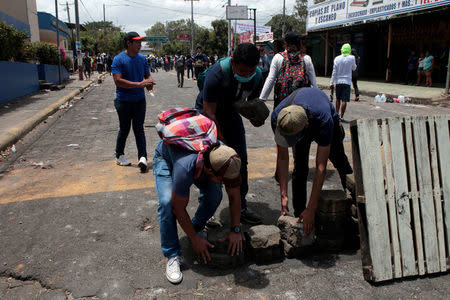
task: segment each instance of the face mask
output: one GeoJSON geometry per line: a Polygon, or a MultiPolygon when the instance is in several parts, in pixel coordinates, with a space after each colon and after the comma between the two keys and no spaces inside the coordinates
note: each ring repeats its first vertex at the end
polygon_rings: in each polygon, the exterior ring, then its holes
{"type": "Polygon", "coordinates": [[[254,73],[249,77],[244,77],[239,75],[235,73],[234,76],[234,78],[238,81],[242,83],[246,83],[252,80],[253,78],[256,74],[256,72],[254,73]]]}

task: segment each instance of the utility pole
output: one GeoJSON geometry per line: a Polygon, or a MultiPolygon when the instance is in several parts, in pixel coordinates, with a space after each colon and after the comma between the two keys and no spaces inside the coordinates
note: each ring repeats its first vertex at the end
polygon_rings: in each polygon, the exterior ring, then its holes
{"type": "Polygon", "coordinates": [[[103,23],[104,21],[103,25],[104,29],[104,33],[106,34],[106,25],[105,10],[105,4],[103,4],[103,23]]]}
{"type": "Polygon", "coordinates": [[[283,0],[283,12],[282,27],[282,38],[286,37],[285,36],[286,25],[285,18],[285,0],[283,0]]]}
{"type": "Polygon", "coordinates": [[[198,0],[184,0],[186,1],[190,1],[191,3],[191,35],[190,40],[191,52],[191,56],[194,52],[194,22],[193,5],[193,1],[200,1],[198,0]]]}
{"type": "Polygon", "coordinates": [[[254,26],[253,41],[256,46],[256,39],[257,35],[256,28],[256,8],[249,8],[248,10],[254,11],[253,12],[253,16],[254,26]]]}
{"type": "MultiPolygon", "coordinates": [[[[231,25],[231,20],[228,20],[228,55],[230,56],[232,51],[231,48],[231,40],[232,36],[231,25]]],[[[231,6],[231,0],[228,0],[228,6],[231,6]]]]}
{"type": "MultiPolygon", "coordinates": [[[[76,46],[78,62],[82,61],[79,59],[78,55],[81,55],[81,49],[78,49],[78,47],[80,43],[80,32],[79,15],[78,4],[78,0],[74,0],[75,2],[75,13],[76,31],[76,46]]],[[[79,63],[78,66],[79,76],[79,80],[83,80],[83,76],[82,67],[79,63]]]]}
{"type": "Polygon", "coordinates": [[[60,86],[61,82],[61,61],[60,44],[59,27],[58,8],[58,4],[57,0],[55,0],[56,19],[56,24],[57,42],[58,60],[58,83],[60,86]]]}

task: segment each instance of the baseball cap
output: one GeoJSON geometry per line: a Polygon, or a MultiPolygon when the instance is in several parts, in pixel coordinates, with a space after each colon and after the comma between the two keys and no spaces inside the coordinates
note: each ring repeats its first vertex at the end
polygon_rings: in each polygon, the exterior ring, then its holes
{"type": "Polygon", "coordinates": [[[342,46],[341,50],[341,54],[345,55],[349,55],[351,52],[351,48],[350,44],[346,43],[342,46]]]}
{"type": "Polygon", "coordinates": [[[234,149],[225,145],[221,145],[211,151],[209,155],[209,160],[211,167],[214,171],[217,176],[222,176],[223,180],[229,179],[233,179],[237,178],[240,174],[241,160],[237,154],[234,149]]]}
{"type": "Polygon", "coordinates": [[[305,110],[302,106],[296,105],[289,105],[281,110],[278,116],[277,121],[275,132],[275,142],[279,145],[283,147],[292,147],[303,137],[304,133],[304,129],[308,120],[307,114],[305,110]]]}
{"type": "Polygon", "coordinates": [[[146,39],[146,37],[142,37],[136,32],[128,32],[125,37],[125,41],[129,41],[133,40],[137,41],[141,41],[145,39],[146,39]]]}

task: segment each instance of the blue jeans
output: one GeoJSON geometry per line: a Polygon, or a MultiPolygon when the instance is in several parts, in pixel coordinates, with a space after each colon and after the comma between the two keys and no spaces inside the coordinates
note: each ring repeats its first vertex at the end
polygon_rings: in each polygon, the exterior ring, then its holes
{"type": "Polygon", "coordinates": [[[137,102],[131,102],[121,101],[116,98],[114,101],[114,105],[116,109],[118,115],[120,126],[117,138],[116,145],[115,154],[116,152],[116,158],[124,154],[125,144],[132,124],[135,137],[138,154],[138,160],[142,157],[147,158],[146,146],[146,142],[144,130],[144,123],[146,111],[146,103],[145,98],[137,102]]]}
{"type": "MultiPolygon", "coordinates": [[[[181,250],[177,230],[176,218],[173,212],[172,201],[172,171],[165,159],[159,155],[155,154],[153,162],[153,170],[155,183],[158,199],[158,218],[160,229],[161,245],[162,251],[165,257],[169,258],[174,256],[181,255],[181,250]]],[[[222,199],[222,185],[208,180],[206,184],[196,185],[200,190],[200,195],[198,199],[199,205],[194,217],[192,223],[197,233],[205,227],[206,223],[214,214],[222,199]]]]}

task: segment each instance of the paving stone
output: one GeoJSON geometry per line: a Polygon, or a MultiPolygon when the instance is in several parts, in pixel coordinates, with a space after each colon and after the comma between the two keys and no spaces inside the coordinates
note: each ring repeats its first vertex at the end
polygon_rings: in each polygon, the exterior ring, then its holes
{"type": "Polygon", "coordinates": [[[13,278],[10,278],[7,280],[9,284],[9,286],[12,290],[14,288],[23,286],[26,283],[23,281],[17,280],[13,278]]]}
{"type": "Polygon", "coordinates": [[[334,213],[339,212],[346,212],[352,202],[347,198],[347,193],[342,190],[321,190],[318,206],[318,211],[334,213]]]}
{"type": "Polygon", "coordinates": [[[303,223],[297,223],[297,218],[288,216],[281,216],[278,220],[277,224],[280,230],[281,239],[285,240],[291,245],[296,248],[305,246],[309,246],[313,244],[314,240],[314,231],[307,237],[303,236],[303,223]]]}
{"type": "Polygon", "coordinates": [[[37,299],[37,295],[39,294],[39,290],[38,289],[35,285],[31,284],[26,284],[28,285],[19,286],[8,290],[8,292],[1,298],[4,300],[30,300],[37,299]]]}
{"type": "Polygon", "coordinates": [[[242,236],[243,242],[243,251],[240,255],[236,255],[232,256],[228,253],[228,241],[222,242],[218,241],[225,236],[228,232],[228,230],[221,228],[207,230],[209,231],[207,237],[209,242],[215,246],[213,249],[210,249],[211,261],[207,263],[209,267],[223,269],[228,269],[235,268],[245,263],[245,238],[246,237],[242,236]]]}
{"type": "Polygon", "coordinates": [[[40,294],[37,298],[37,300],[67,300],[66,295],[63,291],[59,290],[42,290],[40,294]]]}
{"type": "Polygon", "coordinates": [[[270,247],[279,246],[280,242],[280,229],[273,225],[258,225],[250,228],[248,232],[250,240],[250,244],[253,249],[270,248],[270,247]]]}

